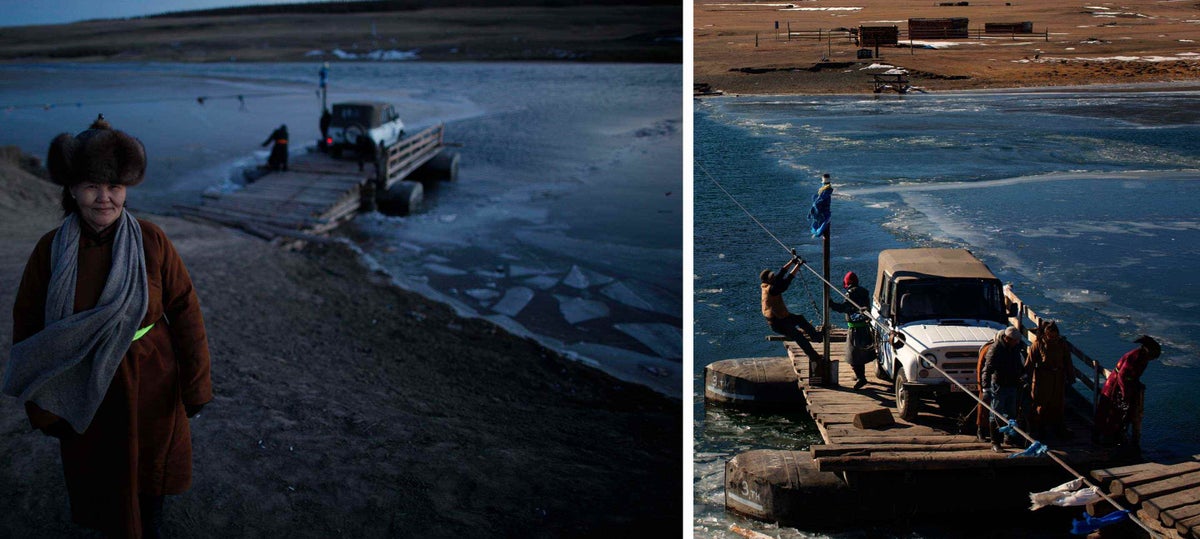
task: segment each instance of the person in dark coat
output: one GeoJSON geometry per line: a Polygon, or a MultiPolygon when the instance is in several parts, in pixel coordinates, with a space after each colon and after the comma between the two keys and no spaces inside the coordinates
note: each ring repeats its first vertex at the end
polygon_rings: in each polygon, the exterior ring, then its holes
{"type": "Polygon", "coordinates": [[[271,170],[280,171],[286,171],[288,159],[288,135],[287,126],[284,124],[272,132],[270,136],[261,144],[265,147],[273,142],[274,144],[268,160],[268,166],[271,170]]]}
{"type": "Polygon", "coordinates": [[[1132,430],[1132,446],[1136,448],[1140,445],[1141,426],[1144,410],[1144,398],[1145,386],[1140,382],[1140,378],[1151,361],[1158,358],[1161,353],[1161,346],[1154,338],[1143,335],[1134,341],[1140,345],[1122,356],[1117,363],[1115,370],[1109,375],[1099,396],[1095,422],[1096,433],[1100,442],[1107,444],[1121,442],[1127,428],[1132,430]]]}
{"type": "Polygon", "coordinates": [[[777,333],[783,335],[796,342],[812,360],[820,357],[809,341],[802,336],[801,330],[813,341],[821,340],[822,336],[805,317],[799,314],[790,313],[781,295],[788,289],[801,264],[800,258],[794,257],[777,272],[772,272],[766,268],[760,273],[761,305],[763,314],[770,328],[777,333]]]}
{"type": "MultiPolygon", "coordinates": [[[[985,354],[982,381],[990,386],[992,408],[1010,420],[1017,419],[1019,391],[1023,384],[1024,368],[1021,352],[1021,339],[1016,327],[1007,327],[1000,338],[990,346],[985,354]]],[[[994,415],[991,422],[991,435],[992,449],[998,452],[1002,451],[1000,433],[998,429],[1002,420],[994,415]]],[[[1004,441],[1011,446],[1016,446],[1015,439],[1006,436],[1004,441]]]]}
{"type": "Polygon", "coordinates": [[[846,322],[849,332],[847,339],[846,360],[850,363],[856,378],[854,389],[860,389],[867,383],[865,372],[865,366],[875,359],[874,350],[874,340],[870,321],[867,315],[860,311],[860,307],[864,309],[869,308],[870,294],[868,290],[860,286],[858,276],[851,270],[844,275],[843,284],[850,301],[844,302],[830,302],[830,309],[846,314],[846,322]]]}
{"type": "Polygon", "coordinates": [[[3,392],[24,401],[31,427],[58,439],[72,518],[77,524],[102,531],[110,537],[157,537],[164,495],[184,493],[190,486],[192,469],[189,421],[212,399],[209,350],[197,294],[179,255],[163,231],[151,222],[134,218],[124,207],[126,189],[142,182],[146,163],[143,144],[100,119],[80,135],[60,134],[51,144],[47,164],[52,181],[62,186],[63,224],[40,239],[26,265],[13,306],[13,350],[3,378],[3,392]]]}

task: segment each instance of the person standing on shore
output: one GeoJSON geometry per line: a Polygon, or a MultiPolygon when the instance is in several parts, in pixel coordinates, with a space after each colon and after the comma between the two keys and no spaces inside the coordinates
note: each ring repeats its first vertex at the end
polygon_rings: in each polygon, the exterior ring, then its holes
{"type": "Polygon", "coordinates": [[[781,295],[788,289],[801,264],[801,260],[794,256],[777,273],[765,268],[760,274],[761,304],[762,312],[770,328],[775,332],[795,341],[812,360],[820,357],[809,341],[802,336],[801,330],[813,341],[821,340],[821,335],[803,315],[790,313],[781,295]]]}
{"type": "MultiPolygon", "coordinates": [[[[1004,330],[1002,335],[985,352],[982,381],[989,385],[991,393],[991,407],[1011,420],[1017,419],[1019,393],[1024,372],[1020,349],[1021,341],[1017,328],[1010,326],[1004,330]]],[[[991,423],[991,434],[992,450],[998,452],[1002,450],[998,416],[993,416],[991,423]]],[[[1013,438],[1006,436],[1005,441],[1009,446],[1016,445],[1013,438]]]]}
{"type": "Polygon", "coordinates": [[[1141,427],[1144,411],[1144,400],[1145,386],[1140,382],[1140,378],[1151,361],[1159,357],[1161,353],[1161,346],[1154,338],[1143,335],[1134,341],[1140,345],[1123,356],[1118,361],[1114,371],[1108,377],[1099,397],[1095,420],[1096,436],[1101,443],[1109,444],[1122,442],[1127,428],[1132,430],[1132,447],[1137,448],[1140,444],[1141,427]]]}
{"type": "Polygon", "coordinates": [[[847,339],[846,358],[852,368],[856,378],[854,389],[861,389],[867,382],[865,375],[865,365],[874,360],[874,339],[869,319],[860,309],[869,307],[870,295],[868,290],[860,286],[858,276],[851,270],[844,275],[843,284],[850,301],[844,302],[830,302],[830,309],[846,314],[846,321],[849,332],[847,339]]]}
{"type": "Polygon", "coordinates": [[[278,171],[286,171],[288,159],[288,133],[286,124],[285,123],[271,133],[271,135],[261,144],[264,148],[273,142],[274,143],[268,159],[268,166],[271,170],[278,171]]]}
{"type": "Polygon", "coordinates": [[[1032,429],[1035,437],[1040,438],[1050,431],[1059,437],[1065,437],[1067,433],[1065,422],[1065,407],[1066,391],[1073,381],[1073,369],[1069,347],[1065,339],[1061,336],[1056,321],[1044,321],[1040,322],[1039,336],[1029,348],[1029,354],[1026,360],[1026,371],[1032,373],[1032,429]]]}
{"type": "Polygon", "coordinates": [[[164,495],[186,492],[191,482],[191,447],[189,422],[212,398],[209,350],[198,298],[185,266],[165,233],[151,222],[134,218],[125,208],[126,189],[142,182],[147,161],[142,143],[130,135],[113,129],[102,117],[74,138],[65,132],[52,141],[46,162],[52,181],[62,187],[62,226],[40,238],[26,265],[13,306],[13,347],[3,379],[3,392],[24,401],[31,427],[58,439],[73,522],[115,537],[158,537],[164,495]]]}

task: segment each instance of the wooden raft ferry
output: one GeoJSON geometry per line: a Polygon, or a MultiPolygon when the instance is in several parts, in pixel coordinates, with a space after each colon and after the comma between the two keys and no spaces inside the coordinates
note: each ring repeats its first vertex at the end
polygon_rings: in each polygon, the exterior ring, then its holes
{"type": "Polygon", "coordinates": [[[265,239],[284,238],[313,239],[314,235],[327,232],[354,216],[361,209],[392,209],[394,214],[408,214],[420,206],[424,188],[418,180],[425,168],[437,168],[430,174],[440,179],[453,180],[457,172],[457,154],[444,153],[443,125],[439,124],[423,130],[381,150],[374,160],[364,166],[353,160],[341,160],[316,152],[291,157],[287,171],[270,172],[239,190],[229,193],[206,193],[199,204],[177,204],[173,207],[181,214],[235,227],[265,239]]]}
{"type": "MultiPolygon", "coordinates": [[[[822,357],[811,361],[795,343],[784,342],[786,357],[718,361],[705,368],[706,402],[761,407],[794,407],[802,403],[818,427],[823,443],[804,451],[756,450],[739,454],[725,464],[726,509],[761,520],[821,526],[871,517],[941,514],[980,509],[1023,510],[1029,506],[1029,493],[1046,490],[1073,478],[1050,458],[1015,456],[1022,450],[1008,447],[1000,454],[975,437],[974,413],[964,416],[930,403],[913,423],[902,419],[896,411],[892,382],[880,379],[867,368],[868,386],[852,391],[853,373],[833,359],[829,369],[820,368],[822,357]],[[836,373],[837,385],[822,383],[822,373],[836,373]],[[846,511],[850,507],[874,507],[876,511],[846,511]]],[[[1153,484],[1128,506],[1144,521],[1159,520],[1164,537],[1200,537],[1200,462],[1165,472],[1162,464],[1150,463],[1121,468],[1132,461],[1127,450],[1092,444],[1093,402],[1074,390],[1068,393],[1067,424],[1071,437],[1046,441],[1051,452],[1078,470],[1098,470],[1090,475],[1101,489],[1120,484],[1119,477],[1140,473],[1134,485],[1153,484]]],[[[1097,394],[1110,371],[1071,344],[1077,381],[1097,394]]],[[[1040,319],[1006,286],[1005,298],[1016,314],[1008,320],[1028,337],[1040,319]]],[[[829,358],[844,358],[846,329],[830,330],[829,358]]],[[[1097,502],[1087,509],[1097,515],[1113,510],[1108,502],[1097,502]]]]}

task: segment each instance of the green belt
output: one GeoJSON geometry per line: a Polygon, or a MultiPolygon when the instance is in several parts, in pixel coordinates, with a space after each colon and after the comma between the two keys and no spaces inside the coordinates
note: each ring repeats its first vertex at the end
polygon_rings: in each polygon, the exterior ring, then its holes
{"type": "Polygon", "coordinates": [[[869,327],[869,323],[865,322],[847,322],[847,327],[851,329],[862,328],[869,327]]]}
{"type": "Polygon", "coordinates": [[[145,327],[138,330],[133,337],[132,341],[136,341],[143,337],[146,334],[156,325],[152,323],[151,325],[145,327]]]}

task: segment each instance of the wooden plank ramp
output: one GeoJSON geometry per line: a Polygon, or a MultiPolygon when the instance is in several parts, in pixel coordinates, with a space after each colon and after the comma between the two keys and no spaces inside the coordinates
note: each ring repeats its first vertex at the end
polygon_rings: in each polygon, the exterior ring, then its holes
{"type": "Polygon", "coordinates": [[[280,236],[299,237],[327,232],[355,214],[361,203],[361,188],[366,182],[375,180],[376,169],[370,162],[360,170],[357,161],[337,160],[320,153],[310,153],[291,157],[288,170],[271,172],[237,191],[226,193],[206,193],[198,204],[177,204],[173,207],[183,215],[197,217],[242,229],[268,239],[280,236]]]}
{"type": "MultiPolygon", "coordinates": [[[[1144,522],[1158,527],[1157,531],[1170,538],[1200,539],[1200,455],[1193,455],[1190,459],[1168,465],[1159,463],[1144,463],[1121,467],[1094,470],[1089,473],[1098,487],[1106,489],[1116,500],[1125,502],[1131,511],[1135,511],[1144,522]]],[[[1089,513],[1101,514],[1111,511],[1111,505],[1106,502],[1097,502],[1088,508],[1089,513]]]]}
{"type": "MultiPolygon", "coordinates": [[[[809,413],[816,423],[825,445],[812,447],[811,452],[818,470],[824,472],[857,472],[947,470],[977,470],[1043,467],[1059,471],[1060,467],[1049,458],[1008,457],[1022,450],[1005,446],[1003,453],[992,452],[990,443],[977,441],[973,410],[946,411],[930,400],[922,402],[922,411],[915,422],[904,421],[896,413],[892,382],[875,377],[873,364],[866,365],[868,384],[860,390],[853,390],[854,374],[848,363],[838,362],[838,386],[811,385],[810,360],[796,343],[784,342],[788,354],[796,371],[809,413]],[[893,415],[890,424],[873,428],[855,427],[855,417],[885,408],[893,415]],[[961,421],[969,411],[969,420],[961,421]]],[[[1113,462],[1114,455],[1111,449],[1097,447],[1090,443],[1090,427],[1084,418],[1068,414],[1068,428],[1074,433],[1069,439],[1044,441],[1051,451],[1068,462],[1087,469],[1113,462]]],[[[845,354],[845,329],[834,330],[829,355],[836,360],[845,354]]],[[[817,342],[814,346],[819,352],[823,346],[817,342]]]]}

